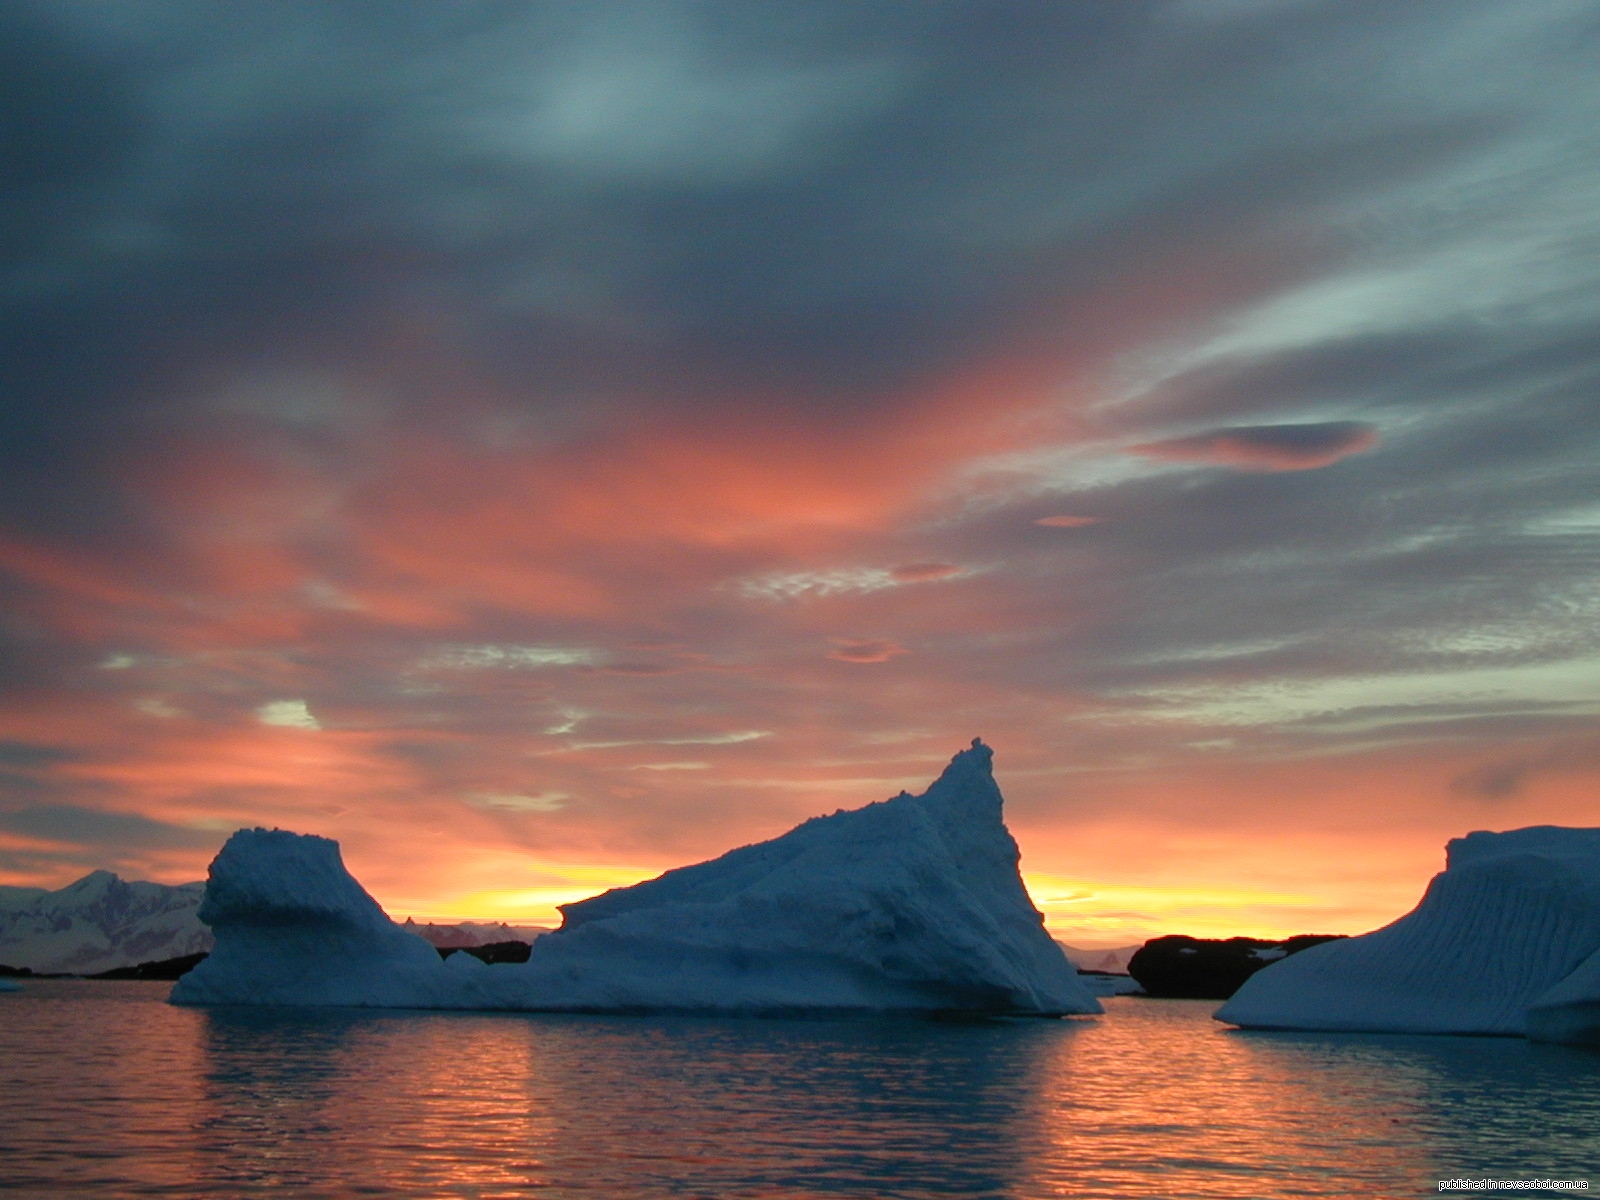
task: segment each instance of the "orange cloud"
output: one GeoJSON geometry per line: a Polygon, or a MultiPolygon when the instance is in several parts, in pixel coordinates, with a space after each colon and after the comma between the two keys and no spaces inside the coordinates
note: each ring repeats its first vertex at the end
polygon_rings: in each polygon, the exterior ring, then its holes
{"type": "MultiPolygon", "coordinates": [[[[1011,818],[1053,929],[1070,939],[1137,940],[1136,933],[1357,931],[1412,898],[1445,837],[1463,831],[1460,811],[1426,811],[1425,827],[1392,833],[1392,813],[1427,809],[1413,798],[1460,774],[1463,764],[1299,763],[1161,772],[1174,735],[1060,680],[1052,637],[1081,619],[1053,595],[1048,612],[1000,566],[967,572],[960,545],[923,538],[924,506],[972,460],[1036,437],[1023,415],[1060,397],[1061,359],[998,356],[859,413],[816,412],[772,398],[707,397],[705,415],[681,411],[523,441],[476,438],[468,420],[372,422],[347,441],[258,437],[242,418],[198,431],[125,477],[168,533],[167,558],[137,566],[8,544],[0,559],[39,593],[38,609],[78,641],[138,657],[136,666],[90,673],[80,692],[7,710],[7,736],[68,748],[74,756],[33,774],[73,799],[225,836],[229,822],[283,824],[340,838],[354,870],[380,897],[415,913],[553,920],[529,909],[590,882],[631,880],[780,832],[804,817],[922,787],[975,732],[996,744],[1011,818]],[[894,583],[953,582],[760,601],[719,583],[868,562],[894,583]],[[507,665],[422,666],[440,646],[511,647],[507,665]],[[261,704],[298,700],[323,728],[263,725],[261,704]],[[481,797],[559,797],[559,803],[485,804],[481,797]],[[573,651],[560,662],[516,650],[548,645],[573,651]],[[829,637],[839,630],[888,631],[900,639],[829,637]],[[832,666],[889,663],[874,673],[832,666]]],[[[1377,444],[1367,426],[1232,428],[1136,449],[1157,457],[1274,471],[1319,467],[1377,444]]],[[[179,848],[126,859],[169,881],[199,876],[208,854],[179,848]]],[[[1078,529],[1101,519],[1069,511],[1036,519],[1045,528],[1078,529]]],[[[464,410],[509,405],[467,381],[464,410]]],[[[1048,416],[1050,438],[1074,437],[1071,412],[1048,416]]]]}
{"type": "Polygon", "coordinates": [[[949,578],[960,573],[962,569],[959,565],[935,562],[906,564],[893,567],[889,571],[891,578],[898,582],[928,582],[949,578]]]}
{"type": "Polygon", "coordinates": [[[1035,519],[1034,524],[1047,527],[1068,528],[1079,528],[1099,523],[1101,518],[1092,516],[1070,515],[1056,515],[1035,519]]]}

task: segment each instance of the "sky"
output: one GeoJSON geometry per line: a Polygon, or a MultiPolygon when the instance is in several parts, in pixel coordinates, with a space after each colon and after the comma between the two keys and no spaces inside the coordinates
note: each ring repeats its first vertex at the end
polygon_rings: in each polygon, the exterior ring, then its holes
{"type": "Polygon", "coordinates": [[[395,916],[554,923],[554,905],[780,833],[806,817],[922,789],[974,735],[990,743],[1029,888],[1056,935],[1080,945],[1130,945],[1150,936],[1363,932],[1410,909],[1453,835],[1539,823],[1600,826],[1600,10],[1588,0],[1419,4],[1330,0],[656,2],[12,0],[0,22],[0,884],[59,887],[96,867],[171,883],[198,878],[230,830],[264,824],[339,838],[350,869],[395,916]]]}

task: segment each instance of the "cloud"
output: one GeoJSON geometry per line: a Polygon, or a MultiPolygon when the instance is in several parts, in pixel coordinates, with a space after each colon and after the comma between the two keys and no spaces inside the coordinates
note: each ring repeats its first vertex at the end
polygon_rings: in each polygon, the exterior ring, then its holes
{"type": "Polygon", "coordinates": [[[1455,777],[1451,782],[1451,789],[1459,794],[1490,801],[1508,800],[1522,795],[1531,779],[1540,775],[1558,772],[1593,773],[1600,770],[1600,741],[1592,739],[1568,739],[1551,744],[1538,753],[1482,763],[1455,777]]]}
{"type": "Polygon", "coordinates": [[[933,582],[951,578],[963,573],[964,568],[955,564],[936,562],[920,562],[887,567],[846,567],[775,573],[741,581],[738,588],[745,594],[756,598],[790,600],[806,597],[820,598],[855,593],[869,593],[900,585],[933,582]]]}
{"type": "Polygon", "coordinates": [[[28,807],[16,812],[0,813],[0,830],[42,840],[83,846],[145,848],[196,848],[211,845],[217,836],[213,832],[169,824],[140,815],[69,805],[28,807]]]}
{"type": "Polygon", "coordinates": [[[928,582],[951,578],[962,573],[963,568],[956,564],[930,562],[926,563],[913,563],[896,566],[890,569],[890,576],[897,582],[905,583],[928,582]]]}
{"type": "Polygon", "coordinates": [[[468,803],[478,807],[509,812],[526,812],[545,813],[554,812],[564,807],[570,796],[565,793],[552,792],[532,795],[499,793],[471,793],[466,798],[468,803]]]}
{"type": "Polygon", "coordinates": [[[422,669],[451,669],[462,670],[485,669],[539,669],[565,666],[592,665],[598,660],[596,654],[586,649],[535,645],[502,645],[488,644],[447,647],[432,652],[418,665],[422,669]]]}
{"type": "MultiPolygon", "coordinates": [[[[1227,466],[1242,470],[1275,472],[1311,470],[1329,466],[1349,456],[1367,451],[1379,443],[1376,429],[1360,422],[1326,422],[1316,423],[1226,427],[1200,434],[1129,446],[1128,452],[1165,460],[1227,466]]],[[[1056,523],[1047,518],[1039,523],[1056,523]]]]}
{"type": "Polygon", "coordinates": [[[305,699],[270,701],[257,707],[256,712],[261,723],[265,725],[308,730],[320,730],[322,726],[309,710],[305,699]]]}
{"type": "Polygon", "coordinates": [[[752,597],[787,600],[807,596],[825,597],[843,593],[876,591],[902,582],[891,569],[851,567],[843,568],[776,573],[740,582],[740,590],[752,597]]]}
{"type": "Polygon", "coordinates": [[[0,766],[23,769],[53,766],[80,757],[77,753],[69,748],[12,741],[0,741],[0,766]]]}
{"type": "Polygon", "coordinates": [[[573,743],[573,749],[606,749],[629,746],[680,745],[729,745],[754,741],[772,736],[771,731],[744,730],[725,733],[710,733],[694,736],[643,738],[606,741],[586,741],[573,743]]]}
{"type": "MultiPolygon", "coordinates": [[[[998,746],[1012,813],[1040,853],[1069,858],[1099,813],[1141,813],[1123,847],[1157,827],[1228,829],[1259,852],[1267,819],[1310,830],[1330,811],[1383,847],[1427,826],[1426,867],[1460,808],[1439,809],[1442,782],[1518,796],[1530,820],[1581,820],[1576,772],[1540,765],[1593,714],[1597,630],[1595,427],[1600,88],[1588,56],[1600,19],[1587,5],[1063,4],[750,5],[730,0],[630,4],[341,6],[286,0],[256,14],[236,6],[33,4],[4,10],[0,109],[23,140],[0,211],[0,727],[29,797],[165,822],[264,820],[338,835],[363,875],[413,898],[504,887],[535,857],[617,855],[652,871],[772,833],[824,807],[919,787],[979,728],[998,746]],[[554,795],[584,798],[523,821],[512,810],[554,795]],[[665,769],[663,746],[694,746],[695,768],[665,769]]],[[[177,846],[141,860],[176,879],[203,869],[203,853],[177,846]]]]}
{"type": "Polygon", "coordinates": [[[885,662],[896,656],[910,653],[895,642],[884,640],[836,640],[835,648],[828,653],[828,657],[840,661],[852,663],[880,663],[885,662]]]}

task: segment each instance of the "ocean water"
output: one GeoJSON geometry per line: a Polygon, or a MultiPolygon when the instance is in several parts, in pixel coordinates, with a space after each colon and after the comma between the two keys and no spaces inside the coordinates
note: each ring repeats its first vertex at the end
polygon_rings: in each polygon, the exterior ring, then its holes
{"type": "Polygon", "coordinates": [[[1506,1039],[1237,1033],[1210,1021],[1214,1003],[1112,997],[1104,1017],[1060,1021],[738,1020],[311,1010],[192,1010],[166,1006],[167,984],[41,981],[0,997],[0,1192],[8,1196],[577,1197],[1388,1197],[1436,1195],[1440,1178],[1600,1178],[1600,1053],[1506,1039]]]}

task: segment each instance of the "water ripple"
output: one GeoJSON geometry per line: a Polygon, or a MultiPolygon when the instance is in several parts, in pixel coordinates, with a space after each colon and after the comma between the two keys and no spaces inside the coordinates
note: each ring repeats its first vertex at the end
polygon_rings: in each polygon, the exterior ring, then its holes
{"type": "Polygon", "coordinates": [[[1102,1019],[1016,1022],[778,1021],[246,1009],[180,1010],[163,1004],[166,984],[44,981],[0,1000],[0,1185],[8,1194],[245,1197],[283,1191],[302,1197],[863,1197],[926,1200],[942,1197],[1301,1197],[1422,1195],[1448,1176],[1580,1178],[1600,1157],[1600,1054],[1515,1040],[1233,1033],[1210,1021],[1211,1003],[1112,998],[1102,1019]]]}

